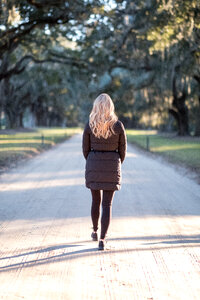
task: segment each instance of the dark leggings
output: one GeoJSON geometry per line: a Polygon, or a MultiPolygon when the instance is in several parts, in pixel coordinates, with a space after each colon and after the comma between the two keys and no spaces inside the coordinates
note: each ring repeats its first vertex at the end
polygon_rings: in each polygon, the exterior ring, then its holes
{"type": "MultiPolygon", "coordinates": [[[[101,226],[101,232],[100,239],[104,239],[106,235],[110,222],[111,214],[111,210],[112,200],[114,195],[114,191],[107,190],[105,191],[106,190],[102,191],[103,196],[102,203],[102,207],[101,226]]],[[[92,196],[91,219],[92,217],[93,229],[95,231],[97,231],[98,227],[98,222],[100,213],[101,197],[101,191],[99,190],[91,190],[92,196]]]]}

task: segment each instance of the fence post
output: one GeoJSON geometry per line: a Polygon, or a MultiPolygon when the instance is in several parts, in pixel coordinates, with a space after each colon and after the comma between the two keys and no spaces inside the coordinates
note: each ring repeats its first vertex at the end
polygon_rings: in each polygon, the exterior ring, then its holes
{"type": "Polygon", "coordinates": [[[146,139],[146,147],[147,151],[150,151],[149,142],[149,136],[147,136],[146,139]]]}
{"type": "Polygon", "coordinates": [[[42,147],[44,144],[44,135],[42,133],[41,138],[42,147]]]}

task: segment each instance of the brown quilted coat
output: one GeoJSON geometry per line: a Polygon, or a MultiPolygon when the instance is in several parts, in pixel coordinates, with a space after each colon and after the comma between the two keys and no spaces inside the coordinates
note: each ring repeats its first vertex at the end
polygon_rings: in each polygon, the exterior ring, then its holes
{"type": "Polygon", "coordinates": [[[83,135],[82,146],[83,154],[86,160],[86,169],[85,171],[86,187],[96,190],[119,190],[121,186],[121,163],[124,161],[126,153],[126,136],[124,127],[122,123],[118,120],[114,125],[114,130],[115,134],[108,138],[107,139],[95,137],[91,130],[88,122],[85,127],[83,135]]]}

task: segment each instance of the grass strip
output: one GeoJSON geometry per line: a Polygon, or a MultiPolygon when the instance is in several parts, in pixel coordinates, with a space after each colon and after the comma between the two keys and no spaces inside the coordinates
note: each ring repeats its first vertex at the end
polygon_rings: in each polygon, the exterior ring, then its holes
{"type": "Polygon", "coordinates": [[[9,167],[15,166],[18,161],[24,159],[29,158],[44,151],[57,144],[68,139],[71,136],[82,131],[80,128],[38,128],[33,131],[29,132],[23,132],[15,130],[14,134],[12,130],[10,135],[9,131],[5,131],[6,135],[2,130],[0,136],[0,170],[3,171],[9,167]]]}
{"type": "Polygon", "coordinates": [[[187,167],[191,168],[199,173],[200,173],[200,137],[183,137],[164,135],[156,131],[140,130],[127,130],[127,136],[128,142],[132,143],[142,148],[154,153],[161,155],[167,158],[171,162],[181,164],[187,167]],[[148,145],[149,150],[147,148],[148,145]],[[149,142],[146,141],[149,140],[149,142]]]}

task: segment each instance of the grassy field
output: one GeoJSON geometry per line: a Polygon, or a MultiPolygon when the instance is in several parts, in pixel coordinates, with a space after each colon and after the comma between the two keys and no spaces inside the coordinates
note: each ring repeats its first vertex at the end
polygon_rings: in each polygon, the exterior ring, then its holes
{"type": "Polygon", "coordinates": [[[147,149],[147,136],[149,139],[149,151],[162,155],[172,162],[178,163],[191,168],[199,173],[200,173],[200,137],[191,137],[165,136],[162,134],[156,133],[158,132],[154,130],[150,131],[140,130],[127,130],[127,137],[128,141],[137,145],[142,148],[147,149]]]}
{"type": "Polygon", "coordinates": [[[16,162],[22,159],[28,158],[41,152],[53,146],[58,143],[63,141],[67,139],[74,134],[79,132],[82,130],[78,128],[39,128],[31,132],[15,131],[6,131],[0,130],[0,170],[4,170],[8,167],[16,164],[16,162]]]}

